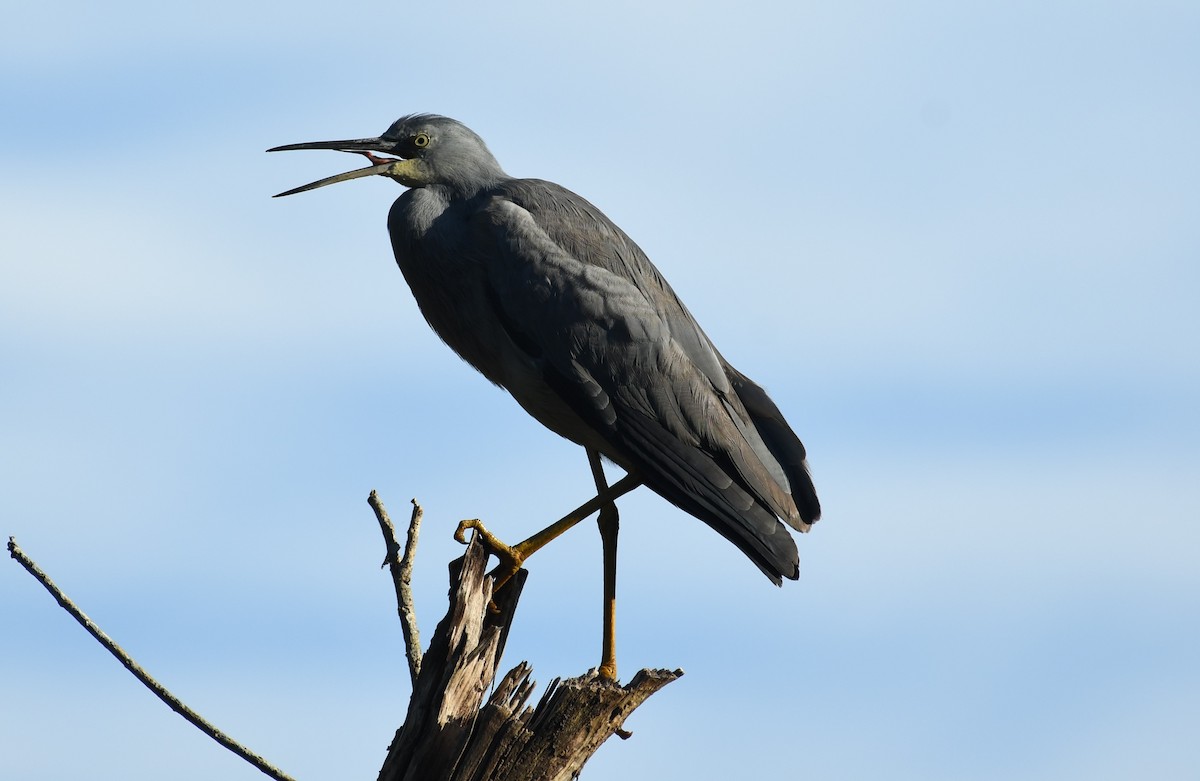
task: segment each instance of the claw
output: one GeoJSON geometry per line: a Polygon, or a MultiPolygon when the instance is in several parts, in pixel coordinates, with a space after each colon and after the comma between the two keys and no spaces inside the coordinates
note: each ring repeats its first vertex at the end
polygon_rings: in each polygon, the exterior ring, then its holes
{"type": "MultiPolygon", "coordinates": [[[[467,519],[460,521],[454,535],[454,539],[461,544],[467,544],[466,533],[468,529],[474,530],[485,548],[498,559],[498,564],[491,574],[494,579],[493,594],[497,591],[520,570],[526,556],[514,548],[502,542],[486,529],[479,519],[467,519]]],[[[496,609],[493,601],[493,610],[496,609]]]]}

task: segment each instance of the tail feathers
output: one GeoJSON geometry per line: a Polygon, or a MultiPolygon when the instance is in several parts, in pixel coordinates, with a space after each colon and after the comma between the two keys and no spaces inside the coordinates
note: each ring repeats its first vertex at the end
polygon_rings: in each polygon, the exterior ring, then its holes
{"type": "Polygon", "coordinates": [[[762,388],[726,363],[725,369],[731,383],[753,421],[755,426],[771,453],[782,467],[788,479],[792,499],[799,514],[800,522],[790,524],[800,531],[805,532],[821,517],[821,508],[807,464],[805,447],[787,423],[779,409],[762,388]]]}
{"type": "Polygon", "coordinates": [[[637,472],[647,486],[676,506],[703,521],[743,551],[777,586],[784,577],[795,580],[799,575],[799,556],[795,542],[782,523],[727,474],[713,458],[699,449],[683,445],[655,421],[640,413],[627,413],[621,420],[623,447],[641,467],[637,472]]]}

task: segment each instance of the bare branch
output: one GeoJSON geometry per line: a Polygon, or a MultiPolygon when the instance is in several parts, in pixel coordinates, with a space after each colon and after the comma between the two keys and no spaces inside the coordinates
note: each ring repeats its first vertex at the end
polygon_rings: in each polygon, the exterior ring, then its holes
{"type": "Polygon", "coordinates": [[[372,489],[367,501],[376,514],[384,538],[387,551],[385,565],[389,566],[396,593],[398,614],[401,621],[410,676],[414,686],[420,672],[422,653],[411,585],[413,563],[423,511],[416,499],[411,500],[413,509],[402,555],[394,526],[378,494],[372,489]]]}
{"type": "Polygon", "coordinates": [[[11,557],[17,561],[46,588],[59,604],[128,670],[170,708],[220,744],[277,781],[293,781],[292,778],[273,766],[264,759],[232,739],[182,702],[151,676],[68,598],[53,582],[40,567],[21,550],[14,538],[9,537],[8,547],[11,557]]]}

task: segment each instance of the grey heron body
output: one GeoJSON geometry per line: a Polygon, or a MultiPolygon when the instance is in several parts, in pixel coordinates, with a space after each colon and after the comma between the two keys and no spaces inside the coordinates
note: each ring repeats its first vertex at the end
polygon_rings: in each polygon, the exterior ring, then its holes
{"type": "MultiPolygon", "coordinates": [[[[408,187],[389,211],[388,226],[396,259],[426,321],[449,346],[490,381],[506,389],[528,413],[551,430],[584,447],[592,459],[602,508],[639,481],[735,543],[774,583],[798,577],[798,551],[786,526],[805,532],[821,513],[802,445],[768,395],[725,360],[641,249],[589,201],[549,181],[509,178],[477,135],[457,121],[434,115],[412,115],[400,119],[378,138],[288,145],[271,150],[330,149],[365,154],[374,165],[307,185],[281,196],[365,175],[386,175],[408,187]],[[631,475],[608,491],[595,454],[602,454],[631,475]]],[[[525,554],[543,545],[548,536],[527,547],[525,554]]],[[[615,508],[610,532],[615,546],[615,508]]]]}

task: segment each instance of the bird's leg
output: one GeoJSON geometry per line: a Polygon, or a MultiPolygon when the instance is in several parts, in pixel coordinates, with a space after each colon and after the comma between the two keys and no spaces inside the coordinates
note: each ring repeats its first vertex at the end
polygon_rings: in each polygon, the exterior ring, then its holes
{"type": "Polygon", "coordinates": [[[460,543],[466,543],[465,531],[473,528],[479,535],[484,545],[498,558],[500,563],[492,574],[495,579],[494,591],[498,590],[518,571],[529,556],[601,508],[612,503],[617,499],[640,485],[641,481],[635,474],[628,474],[616,483],[549,526],[514,546],[508,546],[487,531],[479,519],[461,520],[453,536],[460,543]]]}
{"type": "MultiPolygon", "coordinates": [[[[597,520],[602,542],[603,576],[603,614],[601,662],[598,668],[599,676],[610,681],[617,681],[615,640],[616,563],[619,517],[615,503],[610,501],[601,508],[597,520]]],[[[599,454],[589,448],[587,452],[598,495],[603,495],[608,488],[599,454]]]]}

